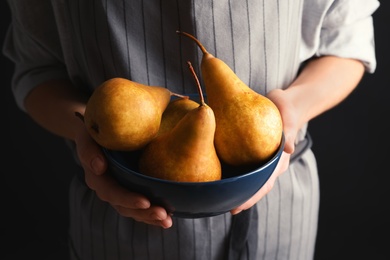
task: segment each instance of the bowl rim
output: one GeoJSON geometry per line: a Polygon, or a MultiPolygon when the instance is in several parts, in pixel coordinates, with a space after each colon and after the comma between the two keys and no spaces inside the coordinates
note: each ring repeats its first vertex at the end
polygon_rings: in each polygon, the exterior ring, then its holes
{"type": "Polygon", "coordinates": [[[246,173],[234,176],[223,178],[219,180],[203,182],[193,182],[175,181],[162,179],[146,175],[126,167],[122,164],[111,154],[112,152],[116,153],[122,151],[115,151],[102,147],[103,152],[107,158],[111,158],[111,163],[114,163],[116,167],[120,168],[124,172],[133,174],[141,178],[147,179],[152,181],[157,182],[168,184],[178,184],[186,186],[202,185],[210,185],[221,184],[239,180],[246,177],[246,176],[251,175],[267,167],[275,162],[281,155],[284,149],[285,139],[284,132],[282,132],[281,142],[278,149],[275,153],[270,160],[258,167],[246,173]]]}

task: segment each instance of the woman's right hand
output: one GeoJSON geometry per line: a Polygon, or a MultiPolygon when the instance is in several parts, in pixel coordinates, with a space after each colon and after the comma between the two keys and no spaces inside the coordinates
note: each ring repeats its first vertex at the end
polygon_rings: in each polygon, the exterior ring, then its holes
{"type": "Polygon", "coordinates": [[[85,181],[89,188],[95,191],[97,196],[102,200],[109,203],[121,216],[133,218],[138,221],[153,225],[160,226],[164,228],[168,228],[172,226],[172,218],[163,207],[152,205],[146,197],[138,193],[132,192],[123,187],[114,179],[110,175],[106,173],[107,169],[107,161],[99,145],[91,138],[86,129],[82,129],[75,140],[77,149],[78,156],[84,169],[85,175],[85,181]]]}

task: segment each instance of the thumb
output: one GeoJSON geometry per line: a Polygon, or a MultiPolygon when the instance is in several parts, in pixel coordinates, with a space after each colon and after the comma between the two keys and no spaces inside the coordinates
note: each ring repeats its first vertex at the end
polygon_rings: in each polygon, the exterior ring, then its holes
{"type": "Polygon", "coordinates": [[[81,135],[76,142],[77,152],[80,162],[84,169],[92,172],[97,175],[102,175],[107,169],[107,161],[100,146],[90,137],[88,133],[84,133],[86,134],[81,135]]]}
{"type": "Polygon", "coordinates": [[[101,175],[106,171],[107,165],[105,159],[99,155],[98,156],[91,158],[89,165],[90,165],[92,171],[97,175],[101,175]]]}
{"type": "Polygon", "coordinates": [[[285,141],[284,152],[286,152],[288,154],[292,154],[294,152],[295,148],[295,135],[290,132],[286,131],[285,132],[285,141]]]}

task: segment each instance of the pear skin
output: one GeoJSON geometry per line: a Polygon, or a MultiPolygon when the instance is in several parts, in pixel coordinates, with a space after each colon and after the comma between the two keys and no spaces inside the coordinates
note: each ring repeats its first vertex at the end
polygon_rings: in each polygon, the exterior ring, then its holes
{"type": "Polygon", "coordinates": [[[122,151],[131,151],[141,149],[157,135],[160,125],[161,119],[163,112],[169,103],[172,95],[172,92],[166,88],[158,86],[148,86],[123,78],[113,78],[104,82],[95,89],[87,103],[84,115],[84,122],[89,133],[94,140],[100,145],[108,149],[122,151]]]}
{"type": "Polygon", "coordinates": [[[199,103],[193,100],[192,100],[188,97],[184,97],[182,98],[174,99],[169,103],[162,116],[160,127],[158,132],[158,136],[172,129],[180,120],[182,118],[190,111],[198,107],[199,103]]]}
{"type": "Polygon", "coordinates": [[[215,144],[220,160],[226,163],[235,166],[243,166],[258,165],[267,161],[273,156],[279,147],[282,139],[283,125],[281,116],[279,110],[271,100],[248,87],[234,72],[226,63],[210,54],[198,40],[190,34],[183,32],[177,32],[194,40],[203,53],[201,64],[201,71],[207,96],[208,103],[215,113],[216,122],[215,144]]]}
{"type": "Polygon", "coordinates": [[[221,164],[216,152],[214,145],[214,137],[216,125],[215,119],[213,111],[204,101],[203,95],[200,95],[200,105],[190,111],[176,124],[172,130],[158,136],[149,143],[142,151],[139,161],[139,171],[143,174],[162,179],[180,182],[204,182],[220,180],[222,176],[221,164]]]}

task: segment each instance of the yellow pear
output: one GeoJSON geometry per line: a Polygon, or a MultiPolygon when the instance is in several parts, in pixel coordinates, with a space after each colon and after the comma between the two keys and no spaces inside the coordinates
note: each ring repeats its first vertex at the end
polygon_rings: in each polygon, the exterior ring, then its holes
{"type": "Polygon", "coordinates": [[[188,112],[198,107],[199,103],[191,99],[187,96],[186,97],[178,98],[171,101],[163,113],[159,130],[158,135],[160,135],[172,129],[179,121],[188,112]]]}
{"type": "Polygon", "coordinates": [[[202,51],[203,55],[201,63],[201,71],[209,106],[213,109],[216,119],[215,145],[220,159],[224,162],[233,166],[254,165],[265,162],[273,156],[279,147],[282,139],[282,135],[283,127],[280,112],[274,103],[266,97],[256,92],[244,83],[224,61],[215,57],[206,50],[199,40],[190,34],[183,32],[177,31],[177,33],[188,37],[194,41],[202,51]]]}
{"type": "MultiPolygon", "coordinates": [[[[216,124],[214,114],[211,108],[205,103],[199,82],[197,81],[200,98],[200,105],[190,111],[169,131],[156,137],[142,150],[139,161],[139,171],[143,174],[162,179],[181,182],[204,182],[220,180],[222,175],[221,165],[214,146],[214,137],[216,124]]],[[[196,80],[197,78],[190,63],[188,63],[188,64],[196,80]]]]}
{"type": "Polygon", "coordinates": [[[122,151],[131,151],[139,149],[143,147],[152,139],[157,135],[160,125],[162,114],[169,103],[173,93],[166,88],[158,86],[150,86],[142,84],[123,78],[112,78],[107,80],[97,87],[92,94],[87,103],[83,119],[89,133],[94,140],[100,145],[108,149],[122,151]]]}

